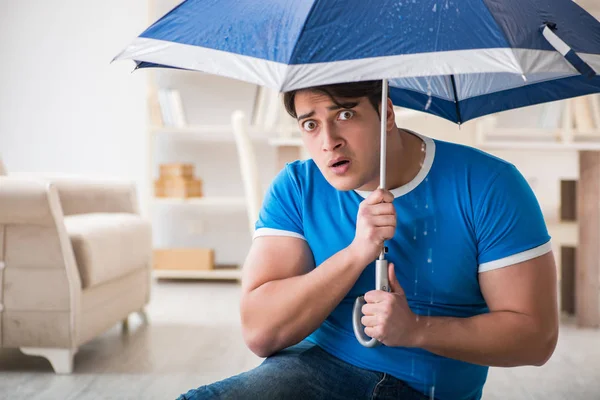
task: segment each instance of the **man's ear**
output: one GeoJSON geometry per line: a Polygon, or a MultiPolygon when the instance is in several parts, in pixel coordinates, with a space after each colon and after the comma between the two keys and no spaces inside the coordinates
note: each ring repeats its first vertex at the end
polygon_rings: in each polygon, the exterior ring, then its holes
{"type": "Polygon", "coordinates": [[[394,108],[392,100],[389,97],[387,100],[387,124],[386,128],[387,132],[390,132],[396,125],[394,108]]]}

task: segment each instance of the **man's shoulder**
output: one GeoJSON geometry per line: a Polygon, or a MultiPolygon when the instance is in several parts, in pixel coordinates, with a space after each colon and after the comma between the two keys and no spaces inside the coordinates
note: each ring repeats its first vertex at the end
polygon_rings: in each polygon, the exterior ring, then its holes
{"type": "Polygon", "coordinates": [[[326,181],[315,162],[311,159],[307,159],[305,160],[298,160],[287,163],[280,174],[285,175],[285,177],[300,189],[307,189],[311,187],[320,186],[318,187],[324,190],[326,181]]]}
{"type": "Polygon", "coordinates": [[[312,159],[306,159],[304,160],[298,160],[286,163],[284,169],[288,175],[295,177],[303,178],[312,173],[314,173],[314,169],[318,169],[316,165],[312,159]]]}
{"type": "Polygon", "coordinates": [[[472,147],[468,145],[456,143],[434,139],[436,147],[436,161],[443,163],[445,167],[458,167],[462,169],[471,169],[481,171],[490,172],[502,170],[513,167],[513,164],[494,155],[477,148],[472,147]]]}

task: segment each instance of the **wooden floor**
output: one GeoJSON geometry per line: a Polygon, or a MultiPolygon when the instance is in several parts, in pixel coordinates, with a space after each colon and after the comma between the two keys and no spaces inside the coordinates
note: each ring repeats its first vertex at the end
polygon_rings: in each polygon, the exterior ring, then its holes
{"type": "MultiPolygon", "coordinates": [[[[218,380],[254,367],[262,361],[246,349],[241,338],[238,311],[240,288],[236,283],[180,282],[161,282],[154,285],[152,301],[148,309],[151,325],[143,325],[137,316],[130,317],[130,332],[123,335],[118,327],[82,347],[75,358],[75,372],[68,376],[55,375],[45,359],[22,355],[18,350],[0,350],[0,399],[50,399],[54,400],[83,399],[173,399],[190,388],[218,380]]],[[[579,330],[566,320],[561,329],[561,336],[555,355],[548,364],[540,368],[527,367],[508,369],[492,369],[484,393],[484,399],[507,400],[529,399],[550,400],[600,400],[600,331],[579,330]]]]}

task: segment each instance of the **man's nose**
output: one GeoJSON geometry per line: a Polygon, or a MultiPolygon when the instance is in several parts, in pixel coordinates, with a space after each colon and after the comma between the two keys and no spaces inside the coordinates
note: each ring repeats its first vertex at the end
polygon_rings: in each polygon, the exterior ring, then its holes
{"type": "Polygon", "coordinates": [[[332,151],[337,149],[342,146],[344,141],[339,135],[335,127],[330,126],[326,126],[323,130],[323,134],[322,149],[324,151],[332,151]]]}

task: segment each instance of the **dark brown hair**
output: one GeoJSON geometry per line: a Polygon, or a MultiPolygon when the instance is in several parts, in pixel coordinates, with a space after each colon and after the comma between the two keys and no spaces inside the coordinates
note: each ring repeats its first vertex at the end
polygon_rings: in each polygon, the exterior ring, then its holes
{"type": "Polygon", "coordinates": [[[283,100],[285,108],[289,115],[296,119],[297,115],[295,108],[295,96],[300,91],[308,91],[322,93],[330,97],[335,104],[341,107],[347,106],[347,103],[340,103],[339,99],[353,99],[363,97],[367,97],[369,101],[380,116],[380,106],[382,91],[382,80],[375,80],[373,81],[367,81],[327,85],[289,91],[284,93],[283,100]]]}

